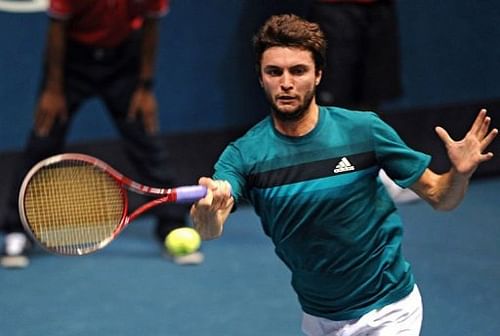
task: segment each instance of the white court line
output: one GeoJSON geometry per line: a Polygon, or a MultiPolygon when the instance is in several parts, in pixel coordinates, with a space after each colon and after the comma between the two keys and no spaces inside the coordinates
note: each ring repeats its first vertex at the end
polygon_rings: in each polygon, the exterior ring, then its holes
{"type": "Polygon", "coordinates": [[[48,7],[48,0],[36,0],[26,1],[4,0],[0,0],[0,11],[12,12],[16,13],[20,13],[37,12],[46,11],[48,7]]]}

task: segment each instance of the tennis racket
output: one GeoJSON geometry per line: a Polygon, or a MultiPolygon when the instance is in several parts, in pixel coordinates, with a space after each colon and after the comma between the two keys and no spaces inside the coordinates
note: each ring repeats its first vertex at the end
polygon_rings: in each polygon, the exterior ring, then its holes
{"type": "Polygon", "coordinates": [[[50,157],[36,164],[28,173],[24,179],[21,187],[18,201],[20,217],[25,229],[42,247],[51,252],[63,255],[85,255],[106,247],[130,222],[149,209],[165,203],[191,203],[203,198],[207,191],[205,187],[197,185],[165,189],[145,186],[129,179],[102,161],[94,157],[82,154],[67,153],[50,157]],[[128,214],[128,191],[157,197],[128,214]]]}

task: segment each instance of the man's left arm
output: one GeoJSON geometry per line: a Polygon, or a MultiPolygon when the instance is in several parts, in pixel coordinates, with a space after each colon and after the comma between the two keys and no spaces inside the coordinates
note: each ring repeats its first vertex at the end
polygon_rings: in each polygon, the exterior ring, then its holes
{"type": "Polygon", "coordinates": [[[483,108],[477,116],[472,126],[465,136],[462,140],[456,141],[451,138],[446,130],[441,127],[436,127],[436,132],[443,142],[446,148],[451,165],[450,170],[443,174],[437,174],[427,168],[418,181],[409,187],[436,209],[445,211],[450,210],[458,206],[462,200],[467,190],[470,179],[480,164],[489,160],[493,157],[493,152],[484,152],[498,134],[497,128],[490,130],[491,118],[487,115],[487,111],[483,108]]]}

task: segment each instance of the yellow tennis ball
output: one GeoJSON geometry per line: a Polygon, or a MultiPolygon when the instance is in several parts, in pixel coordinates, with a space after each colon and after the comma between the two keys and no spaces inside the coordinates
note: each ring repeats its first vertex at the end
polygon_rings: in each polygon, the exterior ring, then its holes
{"type": "Polygon", "coordinates": [[[192,253],[198,250],[201,244],[201,238],[198,232],[192,228],[186,227],[173,230],[166,236],[165,241],[165,246],[171,255],[180,256],[192,253]]]}

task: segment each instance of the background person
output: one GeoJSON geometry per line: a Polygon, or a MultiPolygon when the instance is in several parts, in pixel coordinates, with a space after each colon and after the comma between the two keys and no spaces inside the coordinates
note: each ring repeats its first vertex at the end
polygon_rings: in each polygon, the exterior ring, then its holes
{"type": "MultiPolygon", "coordinates": [[[[332,105],[356,110],[377,111],[382,103],[400,97],[402,93],[401,72],[401,63],[398,16],[395,0],[310,0],[307,12],[309,20],[318,23],[325,35],[328,44],[326,68],[321,82],[317,89],[317,97],[319,105],[332,105]]],[[[384,170],[380,170],[380,177],[393,199],[401,203],[419,200],[418,196],[411,190],[401,188],[388,177],[384,170]]]]}
{"type": "MultiPolygon", "coordinates": [[[[168,164],[168,154],[158,136],[157,103],[153,90],[155,58],[158,40],[158,19],[167,13],[169,6],[168,0],[146,0],[142,1],[124,0],[84,0],[80,1],[62,0],[50,0],[48,12],[50,19],[46,44],[43,78],[35,113],[34,127],[23,155],[22,169],[17,171],[18,177],[13,186],[3,227],[6,232],[1,262],[4,267],[23,267],[29,263],[28,254],[31,243],[22,228],[17,209],[17,195],[21,181],[28,169],[42,159],[63,151],[67,132],[73,118],[82,104],[92,97],[98,97],[105,105],[122,137],[126,153],[141,175],[140,182],[152,186],[171,186],[175,184],[168,164]]],[[[155,234],[162,247],[164,238],[172,229],[184,226],[187,218],[187,207],[170,205],[156,209],[157,223],[155,234]]],[[[200,251],[191,255],[173,258],[177,263],[199,263],[204,258],[200,251]]]]}

